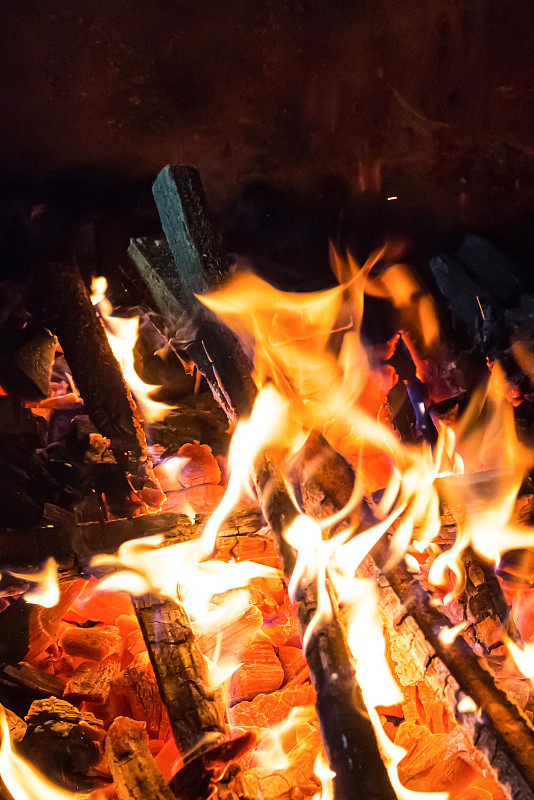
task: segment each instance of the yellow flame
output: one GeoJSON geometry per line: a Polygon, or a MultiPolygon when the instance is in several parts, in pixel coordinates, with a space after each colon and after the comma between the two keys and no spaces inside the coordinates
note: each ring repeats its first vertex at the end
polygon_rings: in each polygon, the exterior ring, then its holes
{"type": "Polygon", "coordinates": [[[534,642],[524,643],[520,647],[513,641],[509,637],[505,636],[504,639],[506,645],[512,657],[521,673],[531,681],[534,681],[534,642]]]}
{"type": "Polygon", "coordinates": [[[333,800],[334,796],[333,780],[336,774],[335,772],[331,770],[323,750],[321,747],[314,764],[314,773],[321,783],[321,792],[317,793],[313,796],[313,800],[333,800]]]}
{"type": "Polygon", "coordinates": [[[139,323],[139,317],[123,318],[112,316],[112,307],[106,297],[107,282],[104,277],[93,278],[91,301],[96,307],[103,322],[110,347],[122,370],[124,378],[141,410],[146,421],[153,422],[162,419],[173,407],[153,400],[148,395],[160,387],[156,385],[145,384],[135,370],[133,352],[138,337],[139,323]]]}
{"type": "Polygon", "coordinates": [[[472,698],[468,696],[464,696],[458,703],[457,708],[462,713],[478,713],[479,709],[476,704],[472,698]]]}
{"type": "Polygon", "coordinates": [[[259,746],[254,750],[253,763],[267,773],[286,770],[291,766],[289,753],[293,745],[292,739],[299,725],[313,722],[316,718],[316,711],[313,705],[296,706],[291,709],[285,720],[271,727],[261,740],[259,746]]]}
{"type": "Polygon", "coordinates": [[[39,605],[48,608],[54,607],[58,603],[60,596],[58,573],[57,564],[54,558],[49,558],[46,563],[42,571],[35,573],[20,573],[10,572],[14,577],[27,580],[38,584],[38,586],[30,590],[23,595],[26,602],[39,605]]]}
{"type": "Polygon", "coordinates": [[[0,705],[0,725],[2,736],[0,751],[0,776],[14,800],[72,800],[83,795],[67,792],[51,783],[28,762],[15,753],[12,746],[9,728],[4,709],[0,705]]]}
{"type": "Polygon", "coordinates": [[[383,730],[377,710],[366,703],[367,708],[384,761],[391,784],[399,800],[448,800],[450,796],[448,792],[419,792],[408,789],[401,784],[398,775],[398,765],[407,752],[404,748],[394,744],[383,730]]]}
{"type": "Polygon", "coordinates": [[[468,623],[464,621],[455,626],[451,627],[446,627],[442,628],[438,636],[439,640],[443,645],[448,646],[452,644],[455,640],[466,628],[468,623]]]}

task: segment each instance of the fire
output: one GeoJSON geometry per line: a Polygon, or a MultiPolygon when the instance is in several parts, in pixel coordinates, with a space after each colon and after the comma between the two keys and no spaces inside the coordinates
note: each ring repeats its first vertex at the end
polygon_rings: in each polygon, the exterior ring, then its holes
{"type": "Polygon", "coordinates": [[[14,752],[11,741],[9,727],[3,707],[0,707],[0,724],[2,739],[0,749],[0,770],[1,778],[14,800],[72,800],[76,797],[81,796],[65,791],[51,783],[30,764],[14,752]]]}
{"type": "Polygon", "coordinates": [[[160,387],[156,385],[145,384],[135,370],[133,351],[138,337],[139,323],[139,317],[121,318],[112,315],[112,306],[106,296],[107,282],[103,276],[93,279],[91,300],[97,309],[105,327],[107,338],[113,353],[120,365],[126,382],[129,386],[133,395],[141,410],[146,421],[153,422],[163,419],[172,407],[151,399],[150,394],[160,387]]]}
{"type": "Polygon", "coordinates": [[[331,770],[323,750],[321,749],[316,759],[314,767],[314,773],[319,779],[321,783],[321,792],[314,795],[313,800],[333,800],[334,795],[333,786],[333,778],[335,777],[336,773],[331,770]]]}
{"type": "Polygon", "coordinates": [[[27,602],[49,608],[56,606],[60,597],[60,593],[57,564],[54,558],[49,558],[42,571],[38,573],[10,573],[15,577],[37,583],[38,585],[24,594],[24,598],[27,602]]]}
{"type": "MultiPolygon", "coordinates": [[[[240,616],[251,603],[250,584],[254,579],[279,576],[278,570],[249,561],[215,561],[220,526],[243,498],[254,498],[254,477],[258,459],[267,454],[283,468],[300,450],[313,430],[353,464],[357,481],[347,507],[320,521],[307,514],[287,475],[286,484],[295,508],[295,516],[284,532],[285,541],[296,551],[296,563],[288,588],[291,600],[298,603],[311,585],[317,598],[317,609],[303,640],[304,653],[314,632],[337,615],[347,638],[357,682],[398,800],[416,800],[422,795],[401,786],[397,767],[407,752],[390,741],[376,708],[402,704],[404,698],[388,660],[377,586],[357,572],[374,546],[389,534],[389,568],[405,557],[411,571],[420,573],[425,556],[432,560],[427,578],[436,586],[452,587],[443,604],[459,596],[464,586],[463,553],[468,546],[493,563],[505,549],[534,545],[534,533],[513,522],[514,505],[525,470],[534,463],[533,455],[518,442],[501,368],[494,366],[486,388],[476,394],[463,418],[450,425],[437,423],[437,438],[413,446],[402,443],[383,412],[383,401],[395,378],[386,358],[394,343],[385,347],[382,362],[367,355],[360,336],[365,292],[389,299],[418,332],[424,348],[430,350],[437,340],[437,320],[431,299],[406,265],[395,264],[375,273],[386,251],[376,252],[360,270],[350,255],[343,257],[332,250],[332,269],[340,284],[327,291],[304,295],[277,291],[253,275],[239,275],[230,285],[201,301],[220,316],[254,349],[255,378],[259,392],[250,417],[236,425],[229,454],[230,478],[221,501],[198,537],[170,546],[161,535],[124,542],[115,556],[100,555],[92,563],[116,570],[97,583],[97,592],[155,593],[183,604],[198,637],[207,633],[217,641],[206,658],[210,688],[223,687],[242,662],[223,653],[224,625],[240,616]],[[434,543],[441,526],[440,505],[444,499],[463,512],[457,515],[457,536],[452,548],[437,555],[434,543]],[[368,498],[376,521],[365,526],[360,503],[368,498]],[[484,495],[489,481],[493,489],[489,500],[484,495]],[[378,488],[382,496],[370,496],[378,488]]],[[[93,300],[103,321],[111,347],[147,420],[160,419],[170,409],[147,396],[157,387],[144,384],[134,370],[133,352],[140,320],[113,317],[104,278],[93,281],[93,300]]],[[[252,757],[253,768],[265,775],[290,767],[290,751],[297,751],[299,725],[312,727],[314,709],[296,708],[282,725],[273,726],[252,757]]],[[[65,800],[68,795],[48,784],[12,751],[5,717],[1,718],[0,773],[15,800],[46,796],[53,800],[65,800]]],[[[40,584],[26,599],[49,606],[58,602],[57,567],[51,558],[41,574],[21,576],[40,584]]],[[[176,456],[159,464],[158,475],[166,492],[177,488],[189,460],[176,456]]],[[[313,800],[332,800],[334,776],[321,750],[315,762],[315,772],[323,787],[313,800]]],[[[534,679],[534,646],[519,647],[509,640],[507,646],[523,674],[534,679]]],[[[468,627],[466,622],[441,630],[440,641],[447,646],[468,627]]],[[[458,706],[459,711],[477,711],[471,698],[463,697],[458,706]]],[[[431,800],[448,800],[448,792],[425,793],[431,800]]],[[[415,416],[427,414],[426,400],[419,400],[415,416]]]]}

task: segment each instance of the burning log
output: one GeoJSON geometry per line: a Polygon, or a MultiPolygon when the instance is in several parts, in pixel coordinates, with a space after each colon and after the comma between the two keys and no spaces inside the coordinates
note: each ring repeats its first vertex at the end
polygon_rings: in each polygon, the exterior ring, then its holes
{"type": "MultiPolygon", "coordinates": [[[[323,743],[331,769],[335,771],[334,788],[336,800],[343,798],[394,798],[395,794],[391,786],[377,746],[373,728],[367,716],[359,688],[356,681],[344,634],[335,615],[329,622],[323,622],[311,635],[305,654],[316,695],[316,705],[323,743]]],[[[296,553],[284,538],[283,533],[297,516],[297,511],[273,462],[266,458],[256,472],[256,483],[266,517],[272,529],[287,580],[291,578],[296,562],[296,553]]],[[[311,582],[299,598],[298,615],[302,635],[304,635],[317,609],[316,586],[311,582]]]]}
{"type": "Polygon", "coordinates": [[[225,734],[225,722],[213,690],[209,689],[204,659],[195,641],[188,618],[183,607],[169,600],[152,595],[141,595],[132,599],[162,697],[167,708],[174,737],[181,754],[187,754],[206,738],[217,742],[223,739],[225,734]]]}
{"type": "MultiPolygon", "coordinates": [[[[308,644],[306,656],[317,695],[317,709],[324,744],[331,768],[337,773],[334,782],[336,800],[357,796],[363,800],[395,798],[379,751],[371,723],[366,716],[343,633],[334,615],[333,620],[314,632],[308,644]]],[[[155,198],[176,264],[172,286],[166,281],[167,288],[175,299],[190,295],[192,285],[200,291],[211,288],[209,263],[202,255],[199,239],[189,229],[189,212],[194,209],[194,217],[205,215],[203,194],[192,195],[190,177],[180,186],[180,175],[190,176],[192,170],[167,167],[160,174],[154,188],[155,198]]],[[[283,538],[283,532],[298,514],[275,466],[266,458],[256,474],[256,483],[265,517],[271,526],[285,575],[288,581],[295,565],[296,553],[283,538]]],[[[235,345],[228,347],[226,338],[220,337],[218,350],[210,353],[208,342],[206,347],[217,371],[218,387],[223,387],[223,394],[231,399],[231,408],[239,412],[250,411],[250,400],[236,384],[232,367],[235,345]]],[[[305,632],[317,609],[316,587],[309,585],[299,600],[299,617],[301,632],[305,632]]],[[[144,277],[153,293],[161,294],[162,276],[145,272],[144,277]]],[[[193,312],[184,308],[181,322],[194,323],[193,312]]],[[[158,311],[165,311],[160,303],[158,311]]],[[[215,253],[214,245],[208,252],[215,253]]],[[[190,352],[194,361],[196,353],[190,352]]]]}
{"type": "Polygon", "coordinates": [[[382,592],[387,591],[386,579],[400,601],[404,610],[396,619],[396,634],[408,622],[407,641],[413,649],[417,640],[426,673],[437,695],[446,699],[446,705],[455,711],[457,719],[477,749],[486,756],[488,767],[496,773],[500,783],[514,800],[531,800],[534,796],[534,728],[524,715],[496,685],[493,677],[483,665],[465,640],[461,636],[448,646],[439,640],[439,631],[450,626],[450,620],[431,604],[432,597],[417,578],[407,570],[403,562],[387,572],[382,572],[388,560],[387,548],[378,545],[362,565],[364,574],[377,580],[382,592]],[[457,703],[463,694],[471,697],[478,710],[463,712],[457,709],[457,703]]]}
{"type": "MultiPolygon", "coordinates": [[[[452,645],[443,645],[438,636],[440,631],[451,626],[450,620],[432,605],[432,596],[402,562],[388,572],[384,571],[390,555],[386,544],[378,544],[359,568],[363,575],[374,579],[379,587],[384,624],[389,628],[390,637],[401,660],[399,670],[411,669],[411,674],[404,679],[400,674],[401,683],[410,685],[421,679],[428,685],[433,696],[438,697],[451,718],[455,716],[470,740],[486,759],[487,768],[496,773],[500,783],[515,800],[532,800],[534,793],[532,762],[534,754],[534,729],[529,721],[501,689],[496,686],[493,676],[481,663],[467,642],[459,636],[452,645]],[[470,697],[482,713],[459,712],[456,705],[463,695],[470,697]]],[[[476,631],[484,612],[476,604],[476,598],[486,595],[489,601],[487,612],[493,620],[507,621],[508,611],[500,585],[495,587],[496,576],[491,565],[481,570],[481,559],[475,554],[470,558],[469,548],[463,560],[469,571],[465,602],[473,601],[471,622],[476,631]]],[[[341,510],[349,498],[346,481],[340,484],[331,499],[334,510],[341,510]]],[[[512,622],[509,629],[513,633],[515,627],[512,622]]],[[[321,517],[320,507],[314,509],[321,517]]]]}
{"type": "Polygon", "coordinates": [[[205,661],[196,642],[187,614],[180,604],[148,594],[132,598],[132,600],[154,671],[161,697],[166,706],[173,735],[177,746],[184,759],[184,766],[174,777],[171,785],[177,797],[191,794],[195,797],[203,797],[213,779],[217,780],[224,771],[220,769],[220,774],[211,767],[215,764],[227,765],[252,747],[255,740],[253,734],[245,734],[228,741],[223,707],[214,690],[210,688],[205,661]]]}
{"type": "MultiPolygon", "coordinates": [[[[99,554],[116,552],[121,544],[129,540],[163,534],[166,543],[171,544],[191,539],[200,534],[206,519],[200,515],[193,523],[183,514],[161,513],[124,519],[76,524],[64,527],[43,527],[26,530],[23,537],[18,530],[0,530],[0,573],[37,570],[50,558],[54,558],[63,579],[74,576],[91,574],[90,561],[99,554]]],[[[220,532],[222,549],[231,551],[238,545],[241,538],[250,537],[260,529],[263,523],[259,510],[251,508],[230,516],[220,532]]],[[[9,584],[2,592],[9,595],[10,589],[9,584]]]]}
{"type": "Polygon", "coordinates": [[[21,755],[28,759],[44,774],[56,783],[72,791],[88,791],[102,785],[102,779],[93,774],[103,755],[102,745],[105,735],[101,722],[90,712],[82,712],[66,701],[51,696],[51,699],[34,701],[31,706],[26,719],[28,723],[25,734],[17,749],[21,755]]]}
{"type": "Polygon", "coordinates": [[[47,264],[34,274],[33,301],[34,308],[58,337],[68,363],[92,421],[103,435],[110,439],[112,449],[118,464],[125,470],[132,489],[149,505],[159,507],[165,498],[153,474],[140,414],[109,345],[104,329],[96,315],[86,288],[78,269],[72,265],[47,264]]]}
{"type": "Polygon", "coordinates": [[[166,705],[173,734],[179,750],[184,756],[184,767],[173,777],[172,788],[179,797],[183,794],[202,797],[204,791],[208,792],[210,781],[216,779],[212,764],[228,764],[253,746],[254,737],[246,734],[229,741],[225,740],[226,728],[222,708],[213,690],[209,690],[205,662],[196,643],[186,613],[182,607],[167,600],[159,600],[149,595],[133,599],[138,618],[154,669],[160,693],[166,705]]]}
{"type": "Polygon", "coordinates": [[[203,238],[196,233],[190,240],[186,221],[173,225],[172,239],[175,247],[170,249],[166,240],[132,239],[128,252],[152,294],[156,311],[161,315],[164,325],[160,330],[169,340],[175,350],[184,352],[196,365],[205,377],[214,395],[231,420],[250,411],[256,388],[251,378],[251,364],[235,337],[211,312],[199,303],[193,293],[207,290],[203,281],[191,279],[196,270],[204,268],[221,283],[220,259],[212,260],[216,247],[214,236],[206,216],[203,199],[195,201],[193,209],[189,197],[178,203],[180,183],[198,182],[198,173],[191,168],[184,167],[173,170],[167,168],[160,175],[161,183],[169,183],[169,191],[154,192],[160,213],[167,219],[175,213],[178,219],[205,220],[203,238]],[[182,268],[190,276],[183,287],[181,282],[182,268]]]}
{"type": "Polygon", "coordinates": [[[106,736],[105,747],[105,752],[107,760],[114,782],[115,789],[120,800],[176,800],[174,796],[156,767],[148,746],[148,740],[143,724],[126,717],[117,717],[111,725],[106,736]]]}

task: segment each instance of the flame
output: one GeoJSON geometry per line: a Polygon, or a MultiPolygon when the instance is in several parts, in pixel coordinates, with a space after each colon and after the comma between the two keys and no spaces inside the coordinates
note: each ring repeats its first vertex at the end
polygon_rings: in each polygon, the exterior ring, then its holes
{"type": "Polygon", "coordinates": [[[155,385],[146,384],[135,371],[133,351],[138,337],[139,323],[139,317],[123,318],[112,316],[112,305],[106,297],[107,281],[105,277],[98,277],[93,279],[91,300],[97,309],[104,325],[109,344],[115,357],[119,363],[125,380],[142,412],[146,421],[153,422],[163,419],[173,407],[153,400],[148,396],[159,387],[155,385]]]}
{"type": "Polygon", "coordinates": [[[316,714],[314,705],[298,706],[292,708],[285,720],[273,726],[264,734],[254,752],[253,763],[267,774],[288,769],[291,765],[289,754],[295,744],[295,734],[300,725],[312,723],[316,718],[316,714]]]}
{"type": "Polygon", "coordinates": [[[476,704],[472,698],[468,696],[463,696],[457,705],[457,709],[462,713],[478,713],[479,709],[476,704]]]}
{"type": "Polygon", "coordinates": [[[512,657],[521,673],[532,682],[534,679],[534,642],[525,643],[520,647],[513,641],[509,637],[505,636],[504,639],[506,645],[512,657]]]}
{"type": "Polygon", "coordinates": [[[159,463],[154,469],[155,474],[158,479],[163,492],[167,492],[181,488],[182,484],[180,479],[182,472],[190,460],[189,458],[181,456],[172,456],[159,463]]]}
{"type": "Polygon", "coordinates": [[[127,591],[135,595],[153,592],[182,604],[191,619],[201,621],[203,625],[217,625],[222,615],[237,613],[236,603],[244,611],[249,601],[245,592],[242,596],[234,593],[228,596],[225,611],[216,605],[212,607],[211,602],[215,595],[224,595],[236,589],[245,587],[253,578],[279,574],[274,568],[248,561],[221,562],[213,560],[202,561],[203,552],[202,537],[192,540],[164,547],[164,538],[160,535],[138,540],[130,540],[120,546],[117,556],[102,555],[94,557],[92,563],[97,566],[114,566],[120,569],[99,582],[98,591],[127,591]]]}
{"type": "Polygon", "coordinates": [[[0,705],[0,725],[2,736],[0,751],[0,774],[1,778],[14,800],[72,800],[80,795],[65,791],[51,783],[28,762],[15,753],[12,746],[9,728],[4,708],[0,705]]]}
{"type": "Polygon", "coordinates": [[[54,558],[49,558],[46,563],[42,571],[35,573],[20,573],[10,572],[14,577],[37,583],[38,586],[30,590],[23,595],[26,602],[43,606],[49,608],[56,606],[59,601],[60,593],[57,564],[54,558]]]}
{"type": "Polygon", "coordinates": [[[438,636],[439,640],[443,645],[448,646],[452,644],[455,640],[467,627],[468,622],[464,621],[455,626],[451,627],[443,627],[438,636]]]}
{"type": "Polygon", "coordinates": [[[336,773],[330,769],[330,768],[323,749],[321,747],[314,764],[314,773],[321,783],[321,792],[314,795],[312,800],[333,800],[334,796],[333,781],[336,773]]]}

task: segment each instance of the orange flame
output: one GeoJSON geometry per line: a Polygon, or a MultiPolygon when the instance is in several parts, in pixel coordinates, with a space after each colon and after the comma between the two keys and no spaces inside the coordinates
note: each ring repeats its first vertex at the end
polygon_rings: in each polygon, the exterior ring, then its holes
{"type": "Polygon", "coordinates": [[[26,602],[39,605],[48,608],[54,607],[59,602],[60,594],[57,564],[54,558],[49,558],[46,563],[42,571],[37,573],[22,573],[10,572],[14,577],[27,580],[38,584],[38,586],[30,590],[23,595],[26,602]]]}
{"type": "Polygon", "coordinates": [[[93,278],[91,301],[96,307],[103,322],[108,340],[113,353],[120,365],[126,382],[129,386],[134,397],[141,410],[146,421],[153,422],[162,419],[173,407],[153,400],[148,395],[160,387],[156,385],[145,384],[135,370],[133,351],[138,337],[139,317],[123,318],[112,316],[112,307],[106,297],[107,282],[104,277],[93,278]]]}

